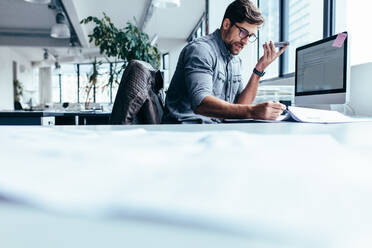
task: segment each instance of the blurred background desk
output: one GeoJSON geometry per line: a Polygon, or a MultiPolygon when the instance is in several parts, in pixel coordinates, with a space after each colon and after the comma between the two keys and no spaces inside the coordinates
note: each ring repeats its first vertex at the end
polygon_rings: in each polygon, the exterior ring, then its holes
{"type": "Polygon", "coordinates": [[[84,111],[82,112],[63,112],[63,116],[57,115],[56,116],[56,125],[109,125],[109,121],[111,114],[110,112],[88,111],[84,111]]]}
{"type": "Polygon", "coordinates": [[[59,125],[108,125],[111,113],[107,112],[91,111],[69,112],[59,112],[37,111],[0,111],[0,125],[40,125],[44,126],[59,125]]]}

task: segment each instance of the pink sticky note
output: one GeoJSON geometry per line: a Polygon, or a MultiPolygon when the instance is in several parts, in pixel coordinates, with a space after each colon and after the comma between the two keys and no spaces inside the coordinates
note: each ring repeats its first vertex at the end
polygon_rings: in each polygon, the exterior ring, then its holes
{"type": "Polygon", "coordinates": [[[339,33],[336,39],[333,44],[334,48],[335,47],[341,48],[343,45],[347,37],[347,34],[345,33],[339,33]]]}

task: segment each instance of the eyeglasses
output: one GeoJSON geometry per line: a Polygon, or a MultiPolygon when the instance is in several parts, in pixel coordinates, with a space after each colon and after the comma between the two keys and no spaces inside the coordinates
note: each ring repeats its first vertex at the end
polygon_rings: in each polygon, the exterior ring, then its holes
{"type": "Polygon", "coordinates": [[[241,39],[245,39],[248,38],[248,41],[251,43],[255,42],[257,40],[257,36],[254,33],[250,34],[247,30],[243,28],[238,26],[239,25],[234,24],[234,26],[236,26],[239,30],[240,31],[239,36],[241,39]]]}

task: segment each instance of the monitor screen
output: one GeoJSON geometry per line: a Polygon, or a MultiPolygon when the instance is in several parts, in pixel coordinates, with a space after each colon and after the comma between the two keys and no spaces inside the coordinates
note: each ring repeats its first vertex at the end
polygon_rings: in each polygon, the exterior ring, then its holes
{"type": "Polygon", "coordinates": [[[327,104],[344,103],[347,83],[347,38],[340,48],[333,45],[338,35],[336,35],[326,39],[318,41],[302,47],[297,48],[296,53],[296,67],[295,90],[296,104],[302,101],[300,99],[306,99],[305,103],[312,104],[327,104]],[[344,93],[338,97],[334,94],[344,93]]]}

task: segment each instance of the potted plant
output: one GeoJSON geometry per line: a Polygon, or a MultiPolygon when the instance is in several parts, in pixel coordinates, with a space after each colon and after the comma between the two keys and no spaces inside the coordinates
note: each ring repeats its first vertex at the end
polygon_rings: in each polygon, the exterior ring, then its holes
{"type": "MultiPolygon", "coordinates": [[[[88,35],[90,44],[92,41],[100,49],[100,53],[105,55],[110,58],[114,58],[116,66],[118,61],[124,62],[123,66],[118,70],[115,68],[110,75],[108,84],[105,86],[111,86],[113,82],[119,84],[118,77],[129,61],[134,60],[132,59],[141,60],[150,63],[155,68],[159,68],[160,64],[160,55],[157,46],[152,46],[148,35],[140,30],[135,24],[128,22],[126,28],[118,28],[112,23],[110,18],[103,12],[104,17],[100,19],[96,17],[90,16],[82,20],[81,24],[95,23],[95,26],[92,33],[88,35]]],[[[93,72],[90,82],[95,84],[97,75],[93,72]]]]}

